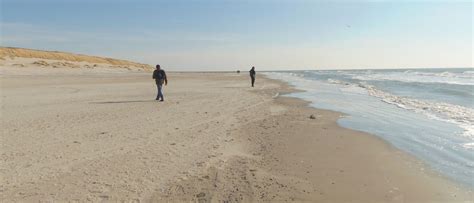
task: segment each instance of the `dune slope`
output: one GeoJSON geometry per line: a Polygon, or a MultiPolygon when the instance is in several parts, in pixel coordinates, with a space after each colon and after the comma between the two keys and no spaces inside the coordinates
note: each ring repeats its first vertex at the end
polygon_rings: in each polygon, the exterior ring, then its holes
{"type": "Polygon", "coordinates": [[[23,58],[35,58],[53,60],[60,60],[73,62],[77,62],[98,63],[107,64],[117,66],[131,66],[151,70],[152,66],[145,64],[138,63],[124,60],[109,58],[95,56],[91,56],[85,55],[54,51],[47,51],[30,49],[9,47],[0,47],[0,60],[4,60],[8,58],[14,58],[18,57],[23,58]]]}

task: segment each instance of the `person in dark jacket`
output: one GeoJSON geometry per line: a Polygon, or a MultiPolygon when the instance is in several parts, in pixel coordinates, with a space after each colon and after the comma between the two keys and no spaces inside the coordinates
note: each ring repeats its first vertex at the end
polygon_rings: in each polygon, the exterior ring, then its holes
{"type": "Polygon", "coordinates": [[[254,87],[255,80],[256,74],[255,67],[252,67],[250,71],[248,72],[250,72],[251,82],[252,87],[254,87]]]}
{"type": "Polygon", "coordinates": [[[168,81],[167,82],[167,77],[165,71],[162,69],[161,69],[160,65],[156,65],[156,70],[154,70],[153,75],[153,79],[155,79],[158,91],[157,95],[156,100],[159,100],[160,102],[164,101],[164,98],[162,90],[163,84],[167,85],[168,81]]]}

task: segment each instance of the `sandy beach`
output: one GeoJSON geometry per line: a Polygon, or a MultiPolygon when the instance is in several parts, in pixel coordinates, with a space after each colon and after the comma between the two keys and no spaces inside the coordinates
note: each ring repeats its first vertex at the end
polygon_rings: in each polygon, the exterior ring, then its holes
{"type": "Polygon", "coordinates": [[[342,115],[334,112],[309,108],[306,102],[281,96],[294,90],[281,82],[257,76],[256,88],[249,87],[248,73],[169,73],[169,85],[165,87],[165,103],[155,102],[156,87],[149,72],[80,71],[70,72],[60,69],[47,68],[40,71],[16,67],[1,67],[1,170],[0,193],[2,202],[74,201],[178,202],[280,202],[284,201],[333,202],[468,202],[473,200],[472,192],[436,174],[423,164],[372,135],[339,127],[335,121],[342,115]]]}

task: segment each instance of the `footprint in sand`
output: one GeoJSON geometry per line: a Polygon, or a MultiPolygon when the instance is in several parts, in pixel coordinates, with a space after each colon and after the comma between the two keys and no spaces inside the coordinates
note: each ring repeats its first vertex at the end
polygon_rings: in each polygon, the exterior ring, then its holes
{"type": "Polygon", "coordinates": [[[205,194],[207,193],[202,192],[196,195],[198,202],[199,203],[203,203],[210,202],[210,198],[208,201],[207,197],[209,196],[205,194]]]}

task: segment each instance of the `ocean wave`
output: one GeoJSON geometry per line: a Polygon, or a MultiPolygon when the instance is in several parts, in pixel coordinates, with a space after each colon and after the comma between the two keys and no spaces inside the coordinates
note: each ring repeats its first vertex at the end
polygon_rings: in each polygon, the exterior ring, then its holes
{"type": "Polygon", "coordinates": [[[474,149],[474,142],[470,143],[463,144],[463,147],[467,149],[474,149]]]}
{"type": "MultiPolygon", "coordinates": [[[[438,120],[455,124],[463,129],[464,131],[462,135],[474,141],[474,109],[469,108],[457,105],[440,102],[428,101],[405,97],[397,96],[380,90],[375,87],[364,82],[357,83],[349,83],[344,81],[333,79],[327,79],[327,82],[334,84],[357,87],[365,89],[368,95],[379,98],[384,102],[389,104],[396,105],[397,107],[421,113],[432,119],[438,120]]],[[[463,147],[474,149],[474,142],[472,143],[465,143],[463,147]]]]}
{"type": "Polygon", "coordinates": [[[297,77],[304,77],[304,74],[298,73],[288,73],[289,75],[297,77]]]}
{"type": "Polygon", "coordinates": [[[414,111],[420,113],[422,113],[430,118],[456,124],[457,125],[464,129],[464,133],[462,135],[474,140],[474,110],[469,108],[457,105],[440,102],[427,101],[405,97],[402,97],[391,94],[378,89],[373,86],[362,83],[358,86],[365,88],[369,95],[379,98],[384,102],[395,105],[401,108],[414,111]]]}
{"type": "Polygon", "coordinates": [[[345,74],[352,77],[350,78],[365,81],[382,81],[387,80],[394,81],[407,82],[430,83],[441,83],[445,84],[466,85],[474,85],[474,71],[454,72],[445,71],[443,72],[424,72],[418,71],[409,70],[401,72],[394,72],[378,73],[368,72],[353,74],[355,73],[347,73],[345,74]]]}
{"type": "Polygon", "coordinates": [[[351,85],[349,84],[351,83],[345,82],[344,82],[340,80],[330,78],[326,80],[329,81],[327,82],[334,84],[351,85]]]}

